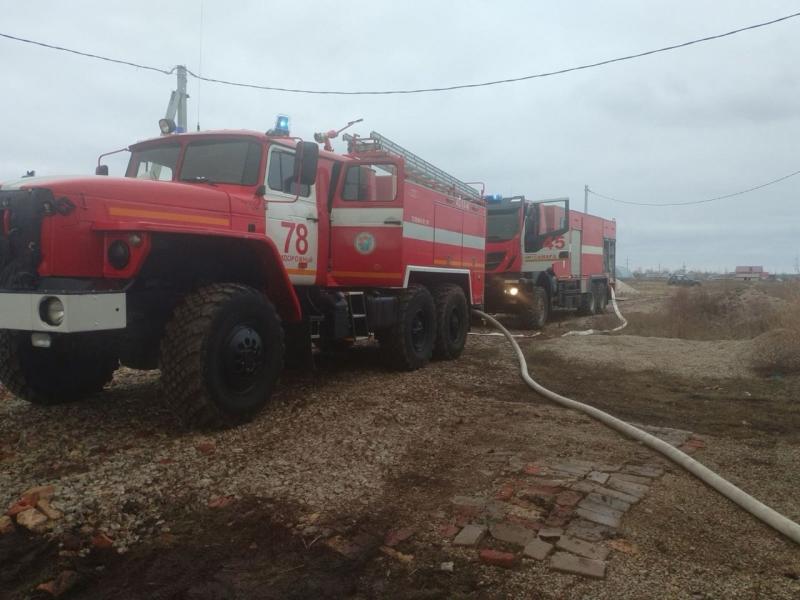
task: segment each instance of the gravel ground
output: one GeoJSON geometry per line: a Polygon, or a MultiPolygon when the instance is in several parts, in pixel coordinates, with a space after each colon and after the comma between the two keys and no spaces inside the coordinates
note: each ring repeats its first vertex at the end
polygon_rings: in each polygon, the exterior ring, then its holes
{"type": "Polygon", "coordinates": [[[571,336],[549,340],[543,343],[543,348],[565,359],[606,366],[613,366],[632,371],[659,371],[665,373],[701,378],[711,376],[722,378],[737,378],[751,376],[749,358],[752,340],[729,340],[705,341],[624,335],[624,329],[622,335],[606,336],[571,336]]]}
{"type": "MultiPolygon", "coordinates": [[[[542,563],[528,562],[511,571],[479,564],[473,551],[454,548],[440,530],[451,521],[451,497],[490,493],[508,480],[508,460],[580,459],[606,462],[657,461],[651,453],[585,417],[547,404],[521,384],[503,339],[472,336],[463,359],[404,374],[385,372],[369,347],[325,359],[314,376],[286,375],[272,406],[250,424],[229,431],[203,434],[181,431],[156,397],[155,375],[121,370],[109,390],[82,403],[45,409],[7,398],[0,400],[0,502],[10,504],[31,485],[55,484],[52,505],[65,513],[42,533],[0,537],[0,595],[26,599],[35,586],[64,568],[77,570],[83,579],[74,597],[151,598],[145,579],[176,586],[169,597],[206,598],[292,597],[649,598],[800,598],[800,550],[688,476],[663,462],[668,471],[624,518],[621,533],[630,551],[612,553],[605,581],[555,573],[542,563]],[[369,535],[377,539],[397,527],[411,527],[416,534],[397,548],[413,558],[409,564],[377,550],[346,562],[319,540],[369,535]],[[39,538],[55,540],[35,566],[15,568],[15,548],[39,538]],[[113,551],[102,553],[88,541],[100,531],[113,540],[113,551]],[[69,535],[80,539],[74,554],[59,547],[69,535]],[[195,576],[203,592],[188,592],[182,581],[195,576]],[[210,547],[220,547],[219,564],[206,562],[210,547]],[[453,560],[455,572],[443,575],[438,565],[453,560]],[[252,541],[257,530],[281,542],[252,541]]],[[[715,389],[731,364],[732,346],[719,357],[717,346],[667,345],[682,340],[589,336],[547,340],[546,336],[521,341],[543,383],[641,423],[678,427],[702,433],[708,444],[696,457],[794,519],[800,519],[800,441],[797,434],[797,378],[769,384],[764,394],[783,393],[774,403],[757,395],[761,380],[748,378],[754,397],[751,417],[725,419],[725,390],[697,397],[688,388],[715,389]],[[595,357],[614,353],[626,366],[682,374],[652,386],[642,383],[651,371],[625,372],[595,357]]]]}

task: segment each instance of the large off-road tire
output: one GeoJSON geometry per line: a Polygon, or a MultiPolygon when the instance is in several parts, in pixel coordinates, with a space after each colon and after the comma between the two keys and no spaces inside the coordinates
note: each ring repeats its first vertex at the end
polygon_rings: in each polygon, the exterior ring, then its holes
{"type": "Polygon", "coordinates": [[[589,293],[582,294],[580,304],[578,310],[578,314],[585,316],[590,316],[596,314],[597,310],[597,298],[594,288],[589,293]]]}
{"type": "Polygon", "coordinates": [[[283,366],[284,350],[283,328],[273,306],[263,293],[244,285],[229,283],[221,283],[207,286],[187,295],[175,311],[167,327],[160,347],[161,391],[171,409],[186,426],[205,428],[230,426],[249,420],[268,402],[283,366]]]}
{"type": "Polygon", "coordinates": [[[444,360],[452,360],[458,358],[463,352],[466,343],[469,326],[469,312],[466,297],[462,288],[455,284],[443,284],[433,289],[433,295],[436,312],[436,333],[433,352],[433,358],[444,360]]]}
{"type": "Polygon", "coordinates": [[[600,284],[596,287],[596,313],[601,314],[605,313],[607,308],[609,295],[608,284],[604,283],[600,284]]]}
{"type": "Polygon", "coordinates": [[[398,370],[413,371],[424,366],[431,360],[436,333],[436,312],[433,298],[426,287],[413,285],[402,292],[398,300],[398,308],[397,321],[392,327],[376,332],[381,351],[388,365],[398,370]]]}
{"type": "Polygon", "coordinates": [[[52,336],[50,348],[37,348],[32,346],[30,332],[0,331],[0,381],[15,396],[32,403],[42,405],[51,405],[78,400],[101,390],[112,378],[119,365],[117,354],[111,343],[100,334],[73,334],[52,336]]]}
{"type": "Polygon", "coordinates": [[[517,309],[517,313],[520,329],[542,329],[546,323],[549,316],[549,302],[546,290],[540,286],[535,286],[531,294],[526,294],[524,301],[518,304],[517,309]]]}

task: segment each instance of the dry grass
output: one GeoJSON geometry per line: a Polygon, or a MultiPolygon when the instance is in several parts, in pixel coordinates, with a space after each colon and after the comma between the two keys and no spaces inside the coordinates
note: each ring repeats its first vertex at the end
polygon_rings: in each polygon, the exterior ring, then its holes
{"type": "Polygon", "coordinates": [[[651,313],[635,313],[630,315],[628,333],[635,335],[678,338],[697,340],[751,339],[775,327],[780,307],[785,301],[750,288],[726,290],[712,290],[701,288],[680,288],[666,300],[661,310],[651,313]]]}
{"type": "Polygon", "coordinates": [[[775,316],[773,328],[754,339],[750,357],[752,367],[759,372],[769,375],[774,374],[800,374],[800,294],[791,299],[779,310],[775,316]]]}

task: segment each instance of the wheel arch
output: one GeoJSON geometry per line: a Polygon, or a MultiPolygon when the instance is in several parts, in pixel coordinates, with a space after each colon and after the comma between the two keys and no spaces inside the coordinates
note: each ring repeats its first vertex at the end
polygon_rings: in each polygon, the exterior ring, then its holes
{"type": "Polygon", "coordinates": [[[404,287],[415,284],[423,285],[431,290],[438,284],[449,283],[457,285],[462,288],[469,305],[474,305],[472,293],[471,278],[471,272],[467,269],[455,269],[432,267],[421,267],[409,266],[407,268],[404,280],[404,287]]]}
{"type": "Polygon", "coordinates": [[[136,278],[138,283],[167,280],[170,286],[187,292],[201,285],[218,282],[240,283],[263,291],[274,305],[281,319],[287,322],[299,322],[302,318],[301,306],[274,242],[267,238],[247,238],[207,235],[171,233],[156,234],[153,238],[151,250],[136,278]]]}

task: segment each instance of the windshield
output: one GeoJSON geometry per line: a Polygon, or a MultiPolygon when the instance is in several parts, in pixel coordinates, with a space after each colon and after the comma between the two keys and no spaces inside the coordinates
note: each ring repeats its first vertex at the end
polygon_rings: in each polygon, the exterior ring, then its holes
{"type": "Polygon", "coordinates": [[[144,179],[167,181],[172,180],[175,172],[180,151],[180,145],[176,143],[162,144],[157,146],[133,151],[130,160],[126,176],[144,179]]]}
{"type": "Polygon", "coordinates": [[[177,143],[162,143],[154,146],[133,151],[126,175],[132,177],[165,181],[175,180],[233,184],[253,186],[257,184],[261,159],[261,144],[255,141],[238,139],[229,140],[201,140],[189,143],[186,147],[179,175],[175,175],[181,146],[177,143]]]}
{"type": "Polygon", "coordinates": [[[519,232],[519,216],[520,208],[517,206],[512,208],[498,209],[494,210],[490,209],[487,216],[487,241],[497,242],[500,241],[507,241],[513,238],[519,232]]]}

